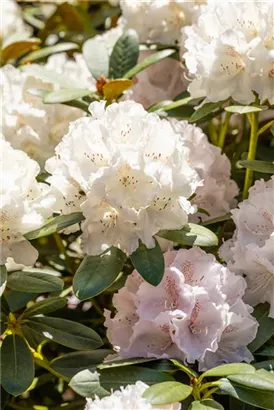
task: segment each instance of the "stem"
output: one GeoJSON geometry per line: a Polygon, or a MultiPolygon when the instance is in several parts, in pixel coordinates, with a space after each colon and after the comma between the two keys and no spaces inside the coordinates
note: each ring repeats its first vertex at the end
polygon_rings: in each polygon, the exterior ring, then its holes
{"type": "Polygon", "coordinates": [[[262,134],[273,125],[274,125],[274,120],[271,120],[271,121],[265,124],[258,132],[258,136],[262,134]]]}
{"type": "Polygon", "coordinates": [[[174,359],[169,359],[174,365],[187,374],[190,378],[191,379],[195,378],[196,379],[198,378],[198,374],[194,371],[193,370],[188,368],[176,360],[174,359]]]}
{"type": "Polygon", "coordinates": [[[71,268],[70,264],[70,260],[66,252],[66,249],[63,243],[61,236],[56,232],[53,235],[54,240],[61,255],[64,255],[65,260],[65,264],[67,269],[69,273],[73,273],[73,271],[71,268]]]}
{"type": "Polygon", "coordinates": [[[214,388],[210,390],[204,394],[203,399],[206,399],[210,397],[218,390],[219,390],[218,388],[214,388]]]}
{"type": "MultiPolygon", "coordinates": [[[[247,159],[248,160],[255,160],[256,154],[257,145],[258,137],[258,113],[251,113],[249,117],[249,118],[251,125],[250,135],[249,148],[247,159]]],[[[249,169],[246,170],[244,189],[243,192],[243,199],[246,199],[248,196],[248,192],[250,187],[251,187],[253,180],[253,170],[249,169]]]]}
{"type": "Polygon", "coordinates": [[[200,387],[200,392],[211,387],[218,386],[220,385],[220,382],[218,381],[214,381],[216,382],[211,382],[202,384],[201,389],[200,387]]]}
{"type": "Polygon", "coordinates": [[[210,120],[208,126],[209,131],[210,141],[213,145],[218,145],[218,136],[215,125],[213,122],[213,120],[210,120]]]}
{"type": "Polygon", "coordinates": [[[226,112],[225,117],[225,119],[222,125],[219,137],[218,144],[218,145],[221,149],[223,152],[223,149],[227,132],[229,124],[230,116],[231,118],[231,114],[230,112],[226,112]]]}
{"type": "Polygon", "coordinates": [[[72,292],[73,288],[74,287],[70,286],[69,287],[65,289],[60,293],[60,297],[65,297],[70,293],[72,292]]]}
{"type": "Polygon", "coordinates": [[[36,364],[41,367],[47,370],[56,377],[65,380],[67,382],[71,381],[70,380],[70,378],[68,378],[58,373],[53,370],[45,359],[41,360],[42,359],[35,358],[35,364],[36,364]]]}

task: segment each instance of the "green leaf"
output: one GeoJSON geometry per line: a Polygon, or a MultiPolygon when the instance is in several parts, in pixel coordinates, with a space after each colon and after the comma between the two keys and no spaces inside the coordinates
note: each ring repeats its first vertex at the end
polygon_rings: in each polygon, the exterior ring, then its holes
{"type": "Polygon", "coordinates": [[[108,76],[109,68],[109,57],[107,49],[99,39],[92,38],[83,43],[83,56],[88,67],[92,75],[96,79],[102,75],[106,77],[108,76]]]}
{"type": "Polygon", "coordinates": [[[52,361],[50,363],[51,368],[60,374],[70,378],[72,377],[81,371],[96,365],[102,362],[107,355],[113,354],[113,350],[102,349],[92,351],[80,351],[67,354],[61,357],[58,357],[52,361]]]}
{"type": "Polygon", "coordinates": [[[67,298],[57,297],[52,297],[35,303],[25,310],[20,319],[25,319],[34,316],[42,314],[47,314],[55,311],[61,309],[66,306],[67,302],[67,298]]]}
{"type": "Polygon", "coordinates": [[[8,326],[8,317],[2,309],[1,308],[0,317],[0,335],[4,334],[4,333],[6,330],[8,326]]]}
{"type": "Polygon", "coordinates": [[[222,394],[227,394],[253,406],[258,407],[262,409],[267,409],[272,410],[273,408],[274,396],[273,392],[269,391],[257,390],[252,390],[242,385],[239,385],[233,382],[226,379],[221,379],[220,390],[222,394]]]}
{"type": "Polygon", "coordinates": [[[53,54],[64,52],[72,50],[75,50],[79,48],[79,45],[74,43],[69,42],[66,42],[62,43],[56,44],[52,46],[45,47],[41,49],[31,52],[26,56],[20,60],[20,64],[24,64],[36,61],[47,57],[53,54]]]}
{"type": "Polygon", "coordinates": [[[29,271],[23,271],[15,271],[9,275],[7,283],[10,289],[22,292],[31,293],[44,293],[48,292],[61,291],[64,286],[63,280],[53,274],[45,273],[42,271],[37,270],[29,271]]]}
{"type": "Polygon", "coordinates": [[[109,60],[109,76],[115,79],[118,78],[123,78],[126,73],[130,70],[137,64],[139,53],[139,41],[138,36],[135,30],[131,29],[125,31],[115,44],[109,60]]]}
{"type": "Polygon", "coordinates": [[[44,104],[49,104],[62,103],[72,101],[90,95],[90,90],[78,88],[65,88],[67,89],[63,89],[56,91],[48,92],[43,99],[44,104]]]}
{"type": "Polygon", "coordinates": [[[1,65],[5,65],[8,61],[13,60],[18,58],[35,47],[36,46],[41,43],[41,40],[37,38],[29,38],[24,40],[14,41],[14,42],[7,45],[1,50],[1,65]]]}
{"type": "Polygon", "coordinates": [[[143,393],[142,397],[146,398],[150,403],[151,405],[155,406],[160,405],[164,405],[182,401],[191,395],[193,389],[189,386],[176,381],[172,382],[164,382],[156,384],[150,387],[143,393]]]}
{"type": "Polygon", "coordinates": [[[231,219],[231,214],[230,213],[223,216],[218,217],[210,219],[202,223],[203,226],[206,226],[222,222],[227,221],[231,219]]]}
{"type": "Polygon", "coordinates": [[[206,371],[202,375],[200,379],[202,380],[205,377],[222,377],[230,375],[241,374],[251,374],[255,373],[255,368],[252,366],[248,364],[242,363],[230,363],[232,364],[227,364],[221,365],[206,371]]]}
{"type": "Polygon", "coordinates": [[[76,297],[82,300],[88,299],[101,293],[113,283],[122,269],[127,258],[125,254],[120,249],[112,247],[102,254],[97,256],[86,256],[80,265],[73,279],[73,289],[76,297]]]}
{"type": "Polygon", "coordinates": [[[192,123],[196,122],[200,120],[205,117],[211,113],[216,109],[220,107],[224,104],[225,101],[219,101],[221,102],[213,103],[208,103],[204,104],[194,112],[194,114],[190,117],[189,122],[192,123]]]}
{"type": "Polygon", "coordinates": [[[188,223],[180,230],[162,230],[156,234],[161,237],[182,245],[207,247],[210,246],[218,246],[218,239],[216,235],[209,229],[197,224],[188,223]]]}
{"type": "Polygon", "coordinates": [[[242,114],[246,114],[256,112],[260,112],[268,108],[267,106],[246,106],[237,105],[233,106],[225,107],[225,110],[228,112],[242,114]]]}
{"type": "Polygon", "coordinates": [[[84,397],[90,397],[96,395],[102,397],[109,395],[107,391],[100,386],[99,375],[97,372],[92,369],[85,369],[75,375],[70,381],[69,385],[75,392],[84,397]]]}
{"type": "Polygon", "coordinates": [[[130,255],[131,260],[134,267],[145,280],[153,286],[157,286],[161,281],[163,277],[165,267],[163,254],[161,249],[157,241],[155,240],[156,244],[154,248],[148,249],[142,242],[139,246],[137,250],[130,255]]]}
{"type": "Polygon", "coordinates": [[[9,290],[5,295],[11,312],[14,312],[20,309],[25,306],[28,302],[37,298],[37,293],[31,293],[9,290]]]}
{"type": "Polygon", "coordinates": [[[62,345],[78,350],[86,350],[98,348],[102,345],[102,341],[98,334],[93,330],[88,327],[73,321],[52,317],[35,317],[27,320],[27,326],[32,329],[43,334],[46,337],[62,345]]]}
{"type": "Polygon", "coordinates": [[[1,297],[5,289],[7,281],[7,270],[5,266],[6,265],[0,265],[0,295],[1,297]]]}
{"type": "Polygon", "coordinates": [[[54,233],[62,230],[72,225],[77,224],[84,220],[82,213],[78,212],[77,212],[67,215],[62,215],[55,217],[52,218],[47,221],[45,225],[38,229],[33,231],[26,234],[25,235],[26,239],[31,240],[50,235],[54,233]]]}
{"type": "Polygon", "coordinates": [[[17,335],[14,334],[6,336],[2,344],[1,351],[1,382],[4,389],[15,397],[27,390],[33,381],[34,375],[34,364],[31,353],[24,339],[17,335]]]}
{"type": "Polygon", "coordinates": [[[169,104],[164,105],[157,111],[169,111],[187,104],[194,98],[190,97],[187,97],[180,100],[175,101],[169,104]]]}
{"type": "Polygon", "coordinates": [[[257,351],[260,347],[264,345],[264,343],[268,341],[272,335],[274,331],[274,319],[269,317],[269,304],[267,303],[266,303],[256,306],[252,314],[259,323],[259,327],[257,332],[256,337],[248,346],[249,349],[252,353],[257,351]]]}
{"type": "Polygon", "coordinates": [[[257,362],[259,363],[254,363],[254,367],[257,369],[265,369],[265,370],[274,372],[274,360],[266,360],[268,361],[257,362]]]}
{"type": "Polygon", "coordinates": [[[21,69],[22,71],[34,76],[40,78],[45,81],[52,83],[57,84],[63,88],[77,87],[80,85],[79,84],[75,78],[75,82],[71,78],[69,79],[65,76],[52,70],[47,69],[37,64],[31,64],[29,65],[23,66],[21,69]]]}
{"type": "Polygon", "coordinates": [[[145,58],[138,64],[134,66],[129,71],[125,73],[123,77],[126,78],[130,79],[135,76],[140,72],[144,70],[148,67],[167,57],[171,56],[172,54],[176,53],[176,49],[167,49],[160,51],[153,54],[145,58]]]}
{"type": "Polygon", "coordinates": [[[205,400],[197,401],[193,401],[188,409],[189,410],[213,410],[211,409],[218,410],[224,410],[223,406],[219,403],[214,400],[210,399],[203,399],[205,400]]]}
{"type": "Polygon", "coordinates": [[[274,339],[272,338],[258,350],[255,353],[256,356],[273,356],[274,358],[274,339]]]}
{"type": "MultiPolygon", "coordinates": [[[[227,378],[231,381],[237,384],[242,385],[253,390],[255,390],[272,391],[274,394],[274,377],[271,373],[265,372],[269,374],[269,379],[265,377],[264,377],[256,371],[255,373],[251,374],[242,374],[228,375],[227,378]]],[[[273,394],[273,398],[274,400],[274,396],[273,394]]]]}
{"type": "Polygon", "coordinates": [[[245,168],[250,169],[257,172],[270,174],[274,174],[274,162],[261,161],[257,160],[241,160],[236,163],[237,167],[241,168],[245,168]]]}
{"type": "Polygon", "coordinates": [[[127,359],[123,359],[119,360],[115,359],[112,361],[108,361],[104,363],[98,365],[97,367],[101,370],[109,368],[126,366],[139,364],[142,363],[155,362],[153,361],[159,360],[156,358],[131,358],[127,359]]]}

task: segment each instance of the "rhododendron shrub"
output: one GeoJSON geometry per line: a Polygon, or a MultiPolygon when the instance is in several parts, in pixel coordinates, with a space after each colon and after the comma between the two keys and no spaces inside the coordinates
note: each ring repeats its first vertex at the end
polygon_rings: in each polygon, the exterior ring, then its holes
{"type": "Polygon", "coordinates": [[[140,410],[273,409],[274,397],[274,138],[273,102],[274,3],[257,0],[221,2],[201,0],[179,0],[25,1],[7,0],[1,3],[0,45],[1,49],[0,89],[1,101],[0,251],[1,343],[1,409],[27,409],[140,410]]]}

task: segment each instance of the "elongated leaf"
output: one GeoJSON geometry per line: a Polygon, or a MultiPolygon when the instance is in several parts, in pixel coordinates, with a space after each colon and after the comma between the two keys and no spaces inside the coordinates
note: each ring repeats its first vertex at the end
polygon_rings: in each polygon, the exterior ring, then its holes
{"type": "Polygon", "coordinates": [[[137,64],[139,53],[139,41],[138,36],[135,30],[129,29],[123,33],[116,43],[111,54],[109,62],[109,76],[115,79],[121,78],[130,70],[137,64]]]}
{"type": "Polygon", "coordinates": [[[135,76],[140,72],[144,70],[148,67],[167,57],[168,57],[176,53],[176,49],[167,49],[160,51],[153,54],[149,56],[144,59],[138,64],[136,65],[127,72],[124,74],[124,78],[128,78],[129,79],[135,76]]]}
{"type": "Polygon", "coordinates": [[[163,105],[162,108],[161,108],[157,110],[164,111],[170,111],[177,108],[185,105],[189,103],[192,99],[191,97],[187,97],[180,100],[178,100],[166,105],[163,105]]]}
{"type": "Polygon", "coordinates": [[[217,246],[218,244],[218,239],[216,235],[210,230],[200,225],[195,224],[191,223],[187,223],[181,230],[164,230],[157,233],[157,235],[161,237],[183,245],[192,246],[202,246],[200,247],[217,246]]]}
{"type": "Polygon", "coordinates": [[[1,65],[4,65],[10,60],[16,59],[32,49],[39,44],[40,44],[41,40],[37,38],[28,38],[30,39],[26,39],[14,42],[5,46],[1,51],[1,65]]]}
{"type": "Polygon", "coordinates": [[[164,259],[161,249],[157,241],[155,240],[156,244],[154,248],[148,249],[144,244],[140,244],[140,245],[136,251],[132,253],[130,257],[134,267],[145,280],[153,286],[157,286],[161,281],[163,277],[165,268],[164,259]]]}
{"type": "Polygon", "coordinates": [[[237,162],[237,166],[241,168],[241,167],[253,170],[253,171],[270,174],[274,174],[274,162],[269,162],[256,160],[252,161],[248,160],[241,160],[237,162]]]}
{"type": "Polygon", "coordinates": [[[31,64],[29,65],[24,66],[20,69],[24,72],[26,72],[29,74],[42,79],[42,80],[47,81],[51,83],[57,84],[64,88],[76,87],[80,86],[79,85],[76,78],[74,82],[71,78],[69,79],[65,76],[52,70],[47,69],[37,64],[31,64]]]}
{"type": "Polygon", "coordinates": [[[251,352],[256,352],[260,347],[264,345],[264,343],[268,341],[274,332],[274,319],[269,317],[269,305],[268,303],[264,303],[259,305],[255,307],[254,311],[252,314],[256,319],[259,323],[259,326],[256,337],[249,345],[248,347],[251,352]]]}
{"type": "Polygon", "coordinates": [[[224,410],[223,406],[219,403],[214,400],[210,399],[204,399],[206,400],[197,401],[193,401],[188,409],[189,410],[224,410]]]}
{"type": "Polygon", "coordinates": [[[47,314],[55,311],[61,309],[66,306],[67,302],[67,298],[57,297],[53,297],[35,303],[25,310],[21,317],[21,319],[25,319],[34,316],[42,314],[47,314]]]}
{"type": "Polygon", "coordinates": [[[45,47],[41,49],[31,52],[26,56],[20,60],[20,64],[23,64],[33,62],[47,57],[53,54],[64,52],[71,50],[75,50],[79,48],[79,45],[69,42],[66,42],[62,43],[56,44],[52,46],[45,47]]]}
{"type": "Polygon", "coordinates": [[[94,78],[96,79],[102,75],[106,77],[108,76],[109,68],[109,57],[107,49],[100,40],[95,38],[91,38],[86,41],[83,45],[83,56],[90,71],[94,78]]]}
{"type": "Polygon", "coordinates": [[[28,320],[27,322],[27,326],[36,331],[42,333],[46,337],[62,345],[78,350],[86,350],[98,348],[102,345],[102,341],[98,334],[94,331],[88,327],[78,323],[64,319],[57,318],[51,317],[36,317],[28,320]]]}
{"type": "Polygon", "coordinates": [[[268,108],[267,106],[244,106],[237,105],[233,106],[225,107],[225,110],[228,112],[242,114],[246,114],[255,112],[259,112],[264,110],[268,108]]]}
{"type": "MultiPolygon", "coordinates": [[[[231,381],[240,385],[242,385],[248,388],[256,390],[271,391],[274,393],[274,376],[269,373],[269,378],[261,377],[261,375],[257,372],[256,372],[252,374],[244,374],[228,375],[227,378],[231,381]]],[[[273,400],[274,398],[274,394],[273,395],[273,400]]]]}
{"type": "Polygon", "coordinates": [[[127,359],[122,359],[118,360],[108,361],[97,366],[99,370],[108,369],[106,368],[120,367],[133,365],[137,365],[141,363],[144,363],[153,362],[157,360],[156,358],[131,358],[127,359]]]}
{"type": "Polygon", "coordinates": [[[112,246],[109,250],[101,255],[95,256],[86,256],[80,265],[73,279],[73,287],[75,295],[81,300],[89,299],[101,293],[113,283],[119,274],[123,267],[127,257],[122,251],[112,246]]]}
{"type": "Polygon", "coordinates": [[[37,298],[37,293],[31,293],[15,291],[13,290],[9,290],[5,295],[11,312],[15,312],[25,306],[28,302],[37,298]]]}
{"type": "Polygon", "coordinates": [[[82,213],[78,212],[76,212],[69,215],[62,215],[52,218],[46,222],[46,224],[40,228],[34,231],[28,233],[24,236],[29,240],[31,240],[50,235],[54,233],[62,230],[72,225],[79,223],[84,220],[82,213]]]}
{"type": "Polygon", "coordinates": [[[223,216],[210,219],[202,223],[204,224],[201,225],[206,226],[211,225],[217,223],[223,222],[231,219],[231,214],[229,214],[231,213],[227,214],[223,216]]]}
{"type": "Polygon", "coordinates": [[[75,375],[70,381],[69,386],[76,392],[80,395],[84,397],[90,397],[96,395],[102,397],[109,395],[109,393],[100,386],[99,374],[92,369],[85,369],[75,375]]]}
{"type": "Polygon", "coordinates": [[[5,266],[6,265],[1,265],[0,268],[0,295],[1,297],[5,289],[7,281],[7,270],[5,266]]]}
{"type": "Polygon", "coordinates": [[[254,366],[256,369],[265,369],[265,370],[274,372],[274,358],[273,360],[269,360],[261,362],[255,363],[254,366]]]}
{"type": "Polygon", "coordinates": [[[71,101],[84,97],[88,96],[90,93],[90,91],[86,89],[69,88],[65,89],[62,89],[58,91],[55,91],[47,93],[42,101],[46,104],[62,103],[71,101]]]}
{"type": "Polygon", "coordinates": [[[4,389],[14,396],[16,396],[26,391],[33,381],[34,375],[34,365],[31,353],[24,339],[17,335],[7,335],[3,342],[1,349],[1,382],[4,389]]]}
{"type": "Polygon", "coordinates": [[[175,381],[173,382],[164,382],[156,384],[150,387],[143,393],[142,397],[146,398],[150,403],[152,405],[164,405],[173,403],[181,401],[187,398],[191,394],[193,389],[189,386],[175,381]]]}
{"type": "Polygon", "coordinates": [[[0,317],[0,335],[4,334],[4,333],[6,330],[8,326],[8,317],[2,310],[1,308],[0,317]]]}
{"type": "Polygon", "coordinates": [[[258,356],[273,356],[274,358],[274,339],[272,338],[271,338],[268,343],[264,344],[261,348],[256,351],[255,355],[258,356]]]}
{"type": "Polygon", "coordinates": [[[230,363],[232,364],[227,364],[221,365],[206,371],[202,375],[201,379],[205,377],[222,377],[230,375],[243,374],[251,374],[255,373],[255,368],[252,366],[248,364],[242,363],[230,363]]]}
{"type": "Polygon", "coordinates": [[[104,96],[110,104],[113,100],[115,100],[126,90],[134,85],[134,83],[132,80],[124,79],[115,79],[117,80],[112,80],[106,83],[103,87],[103,92],[104,96]]]}
{"type": "Polygon", "coordinates": [[[63,289],[64,284],[63,280],[57,277],[52,274],[47,273],[43,273],[43,271],[16,271],[9,275],[7,283],[9,288],[17,291],[29,293],[41,293],[59,291],[63,289]]]}
{"type": "Polygon", "coordinates": [[[96,365],[102,362],[107,355],[113,354],[112,350],[103,349],[99,349],[94,351],[80,351],[67,354],[61,357],[59,357],[50,362],[50,367],[60,374],[66,377],[72,377],[81,371],[91,367],[96,365]]]}
{"type": "Polygon", "coordinates": [[[207,116],[207,115],[211,113],[216,109],[220,107],[224,104],[224,101],[219,101],[221,102],[213,103],[207,103],[203,105],[198,109],[195,112],[190,118],[189,121],[191,123],[196,122],[207,116]]]}

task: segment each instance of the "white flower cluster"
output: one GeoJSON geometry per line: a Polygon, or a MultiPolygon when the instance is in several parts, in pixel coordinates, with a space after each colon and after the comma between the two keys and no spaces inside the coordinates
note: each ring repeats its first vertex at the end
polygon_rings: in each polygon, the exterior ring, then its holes
{"type": "Polygon", "coordinates": [[[238,194],[238,187],[234,180],[230,179],[231,168],[231,164],[226,155],[221,153],[221,149],[209,143],[207,137],[199,127],[189,124],[185,121],[179,121],[175,119],[171,119],[171,123],[175,131],[179,133],[184,143],[190,150],[189,158],[190,164],[197,172],[203,180],[203,186],[198,187],[195,193],[192,203],[205,210],[209,213],[209,216],[203,213],[196,213],[190,216],[190,221],[198,223],[201,219],[203,221],[225,215],[227,213],[236,206],[236,202],[235,198],[238,194]]]}
{"type": "Polygon", "coordinates": [[[188,89],[193,97],[206,97],[208,101],[217,102],[231,97],[239,103],[248,104],[254,101],[255,97],[253,91],[257,92],[261,102],[268,100],[270,104],[274,104],[274,43],[273,28],[274,22],[273,17],[274,7],[273,2],[253,1],[208,2],[208,6],[204,6],[196,24],[183,30],[182,47],[188,49],[184,56],[186,65],[193,80],[188,89]]]}
{"type": "MultiPolygon", "coordinates": [[[[9,141],[14,148],[23,150],[32,158],[38,161],[42,167],[46,159],[53,155],[55,147],[67,131],[69,123],[84,115],[82,111],[72,107],[68,107],[58,104],[43,104],[41,98],[33,95],[28,90],[33,89],[58,90],[59,85],[50,83],[39,78],[32,74],[32,69],[36,67],[31,65],[27,68],[31,71],[23,72],[16,68],[10,65],[5,65],[0,72],[0,92],[2,104],[2,111],[1,124],[2,132],[6,140],[9,141]]],[[[95,91],[95,81],[88,70],[81,54],[75,54],[76,61],[68,60],[65,53],[51,56],[45,66],[46,69],[64,74],[71,86],[87,88],[95,91]]]]}
{"type": "Polygon", "coordinates": [[[17,4],[15,0],[5,0],[1,2],[1,8],[0,31],[0,40],[4,40],[5,45],[12,38],[16,39],[21,38],[20,39],[29,37],[31,35],[32,31],[31,27],[24,23],[21,8],[17,4]]]}
{"type": "Polygon", "coordinates": [[[144,1],[136,0],[120,0],[120,6],[122,10],[122,20],[125,27],[135,29],[139,36],[141,42],[159,43],[167,45],[179,44],[181,28],[194,22],[199,14],[200,5],[206,2],[202,0],[192,0],[188,1],[184,0],[148,0],[144,1]]]}
{"type": "Polygon", "coordinates": [[[255,185],[249,189],[249,198],[238,205],[238,208],[232,211],[232,218],[236,225],[236,230],[232,239],[225,242],[220,249],[220,255],[228,264],[229,269],[245,276],[247,287],[245,296],[245,300],[253,306],[263,302],[267,302],[271,305],[269,315],[274,318],[274,217],[274,176],[267,182],[260,180],[256,181],[255,185]]]}
{"type": "Polygon", "coordinates": [[[142,397],[142,395],[149,386],[141,381],[137,381],[134,385],[128,385],[125,387],[120,387],[120,390],[117,390],[110,395],[101,399],[97,398],[93,399],[88,399],[84,410],[151,410],[181,410],[181,404],[177,402],[172,404],[160,406],[151,405],[148,400],[142,397]]]}
{"type": "Polygon", "coordinates": [[[138,248],[139,238],[150,248],[155,246],[153,237],[160,229],[179,229],[188,221],[188,215],[196,210],[187,200],[201,183],[199,176],[188,162],[189,149],[184,146],[179,134],[175,133],[170,123],[161,119],[155,114],[146,112],[142,106],[132,101],[112,104],[105,109],[105,102],[90,104],[91,117],[82,118],[70,124],[69,132],[56,148],[56,156],[47,161],[46,170],[53,175],[48,179],[58,197],[56,211],[65,214],[82,210],[86,219],[82,225],[83,232],[82,241],[84,251],[91,255],[99,254],[111,246],[115,246],[130,254],[138,248]]]}
{"type": "Polygon", "coordinates": [[[250,362],[253,356],[246,347],[255,337],[257,330],[258,324],[251,314],[252,308],[244,303],[242,299],[246,286],[245,280],[241,276],[233,274],[225,267],[218,263],[212,254],[207,254],[199,248],[194,248],[187,250],[182,249],[165,253],[165,273],[163,279],[159,285],[154,287],[143,280],[136,270],[128,278],[124,286],[113,298],[113,303],[118,313],[111,319],[111,311],[105,311],[107,334],[108,338],[121,357],[149,357],[166,358],[171,357],[180,359],[188,363],[198,361],[200,370],[207,369],[223,363],[245,361],[250,362]]]}
{"type": "Polygon", "coordinates": [[[53,203],[53,199],[49,195],[49,188],[47,184],[38,183],[35,179],[39,172],[39,167],[37,163],[29,158],[25,153],[19,150],[14,150],[2,137],[0,141],[1,149],[1,173],[0,196],[0,218],[1,240],[1,256],[0,265],[4,264],[8,257],[12,257],[15,262],[26,265],[32,265],[36,260],[38,256],[37,250],[25,239],[23,235],[33,230],[40,228],[44,223],[46,218],[50,216],[53,203]]]}

